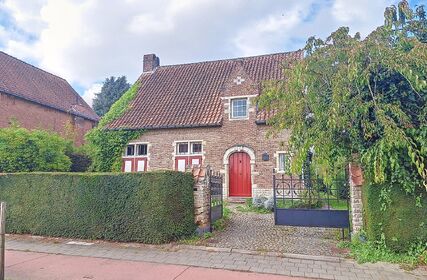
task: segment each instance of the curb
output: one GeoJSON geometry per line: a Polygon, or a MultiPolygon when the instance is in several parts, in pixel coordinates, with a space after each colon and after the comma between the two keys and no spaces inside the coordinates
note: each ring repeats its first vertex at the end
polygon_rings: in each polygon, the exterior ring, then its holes
{"type": "Polygon", "coordinates": [[[297,259],[318,261],[338,263],[345,261],[347,259],[340,257],[327,256],[313,255],[308,255],[288,253],[272,252],[262,252],[258,251],[241,249],[233,248],[211,247],[206,246],[184,245],[181,244],[176,246],[179,249],[186,249],[213,252],[237,253],[241,254],[256,255],[268,256],[275,257],[297,259]]]}

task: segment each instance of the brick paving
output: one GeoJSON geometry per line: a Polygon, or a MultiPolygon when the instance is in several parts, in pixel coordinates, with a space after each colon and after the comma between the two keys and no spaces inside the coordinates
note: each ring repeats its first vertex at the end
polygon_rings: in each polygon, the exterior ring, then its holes
{"type": "Polygon", "coordinates": [[[98,242],[91,245],[70,245],[66,243],[71,240],[59,239],[49,239],[14,236],[7,236],[6,250],[38,252],[76,256],[92,257],[132,261],[140,261],[165,264],[175,264],[196,267],[217,268],[229,270],[275,274],[289,276],[297,276],[324,279],[381,279],[386,280],[427,279],[427,270],[417,270],[406,272],[393,265],[380,263],[361,265],[344,258],[311,256],[280,257],[267,254],[249,254],[242,251],[226,249],[212,248],[208,250],[195,249],[189,246],[148,246],[137,244],[98,242]]]}
{"type": "Polygon", "coordinates": [[[224,231],[215,233],[214,237],[202,243],[204,245],[216,247],[232,248],[261,251],[272,251],[284,253],[291,253],[311,255],[343,256],[345,251],[337,249],[336,245],[340,237],[340,230],[336,229],[302,227],[280,226],[274,225],[274,218],[273,214],[261,214],[250,212],[241,212],[237,210],[235,204],[230,204],[229,208],[233,211],[229,223],[224,231]]]}

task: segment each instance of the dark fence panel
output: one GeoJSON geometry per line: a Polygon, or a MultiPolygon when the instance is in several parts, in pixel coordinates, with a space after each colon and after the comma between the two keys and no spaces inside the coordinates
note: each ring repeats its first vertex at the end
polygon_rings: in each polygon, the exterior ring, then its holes
{"type": "Polygon", "coordinates": [[[222,176],[218,173],[215,173],[210,170],[209,169],[209,173],[208,180],[209,178],[210,200],[210,215],[211,225],[217,220],[223,217],[223,180],[222,176]]]}
{"type": "Polygon", "coordinates": [[[314,227],[349,228],[350,224],[349,217],[349,186],[345,180],[337,180],[327,183],[320,179],[306,179],[290,176],[273,174],[274,200],[274,210],[275,224],[280,225],[314,227]]]}

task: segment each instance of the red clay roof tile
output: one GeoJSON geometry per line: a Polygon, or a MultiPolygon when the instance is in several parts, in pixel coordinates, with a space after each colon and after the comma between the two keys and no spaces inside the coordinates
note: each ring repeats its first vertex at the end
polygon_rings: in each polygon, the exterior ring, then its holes
{"type": "Polygon", "coordinates": [[[24,62],[1,51],[0,52],[0,92],[18,97],[33,102],[95,121],[99,119],[97,115],[90,107],[68,83],[66,80],[24,62]]]}
{"type": "MultiPolygon", "coordinates": [[[[282,65],[286,62],[291,62],[302,58],[302,51],[281,53],[242,58],[175,65],[161,66],[151,73],[143,73],[139,79],[141,86],[135,99],[131,102],[129,110],[120,118],[110,123],[106,128],[115,129],[123,128],[130,129],[143,129],[185,127],[218,126],[222,123],[223,110],[220,95],[225,83],[235,66],[239,63],[253,81],[260,84],[262,81],[283,79],[282,65]]],[[[261,113],[258,117],[262,118],[267,115],[261,113]]]]}

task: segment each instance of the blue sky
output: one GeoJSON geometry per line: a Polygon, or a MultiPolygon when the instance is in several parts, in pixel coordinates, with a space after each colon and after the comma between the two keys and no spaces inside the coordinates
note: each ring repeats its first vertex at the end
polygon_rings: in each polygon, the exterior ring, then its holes
{"type": "MultiPolygon", "coordinates": [[[[142,56],[147,53],[156,53],[159,57],[162,65],[228,58],[294,50],[303,47],[307,38],[312,35],[324,37],[341,26],[349,26],[352,33],[359,31],[364,36],[383,22],[384,8],[399,1],[395,0],[202,0],[112,0],[107,2],[100,0],[0,0],[0,49],[10,54],[67,79],[72,85],[89,103],[105,78],[111,76],[126,75],[132,83],[142,71],[142,56]]],[[[426,4],[426,0],[410,1],[411,6],[426,4]]]]}

